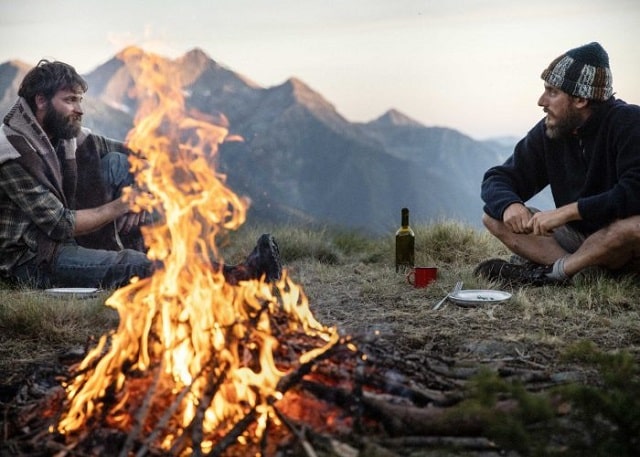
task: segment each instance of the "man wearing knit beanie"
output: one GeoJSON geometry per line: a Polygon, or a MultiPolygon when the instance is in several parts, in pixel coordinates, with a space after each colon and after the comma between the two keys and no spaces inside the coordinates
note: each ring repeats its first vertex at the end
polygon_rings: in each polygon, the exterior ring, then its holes
{"type": "Polygon", "coordinates": [[[539,285],[568,283],[573,275],[589,267],[602,267],[613,273],[640,273],[640,107],[625,102],[613,96],[612,77],[608,54],[599,43],[594,42],[571,49],[554,59],[543,71],[544,91],[537,102],[546,114],[517,145],[512,155],[502,164],[491,168],[485,173],[481,193],[484,204],[484,226],[514,253],[510,260],[490,259],[481,263],[475,270],[477,276],[506,283],[539,285]],[[527,207],[526,202],[549,185],[557,208],[543,211],[527,207]]]}

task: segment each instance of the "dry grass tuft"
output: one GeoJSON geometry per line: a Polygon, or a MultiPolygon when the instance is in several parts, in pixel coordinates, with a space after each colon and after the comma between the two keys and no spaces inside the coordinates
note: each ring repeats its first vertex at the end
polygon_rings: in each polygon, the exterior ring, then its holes
{"type": "Polygon", "coordinates": [[[2,288],[0,292],[0,374],[0,385],[9,383],[21,378],[34,365],[53,360],[60,353],[85,344],[92,339],[117,326],[117,312],[103,305],[108,293],[104,292],[93,298],[86,299],[53,297],[40,291],[18,288],[2,288]]]}

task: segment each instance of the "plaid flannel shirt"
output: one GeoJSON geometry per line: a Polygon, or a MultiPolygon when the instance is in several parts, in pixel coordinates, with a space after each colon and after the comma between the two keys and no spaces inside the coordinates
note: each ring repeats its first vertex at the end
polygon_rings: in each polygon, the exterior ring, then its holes
{"type": "Polygon", "coordinates": [[[75,225],[75,212],[63,206],[62,202],[34,178],[18,163],[13,159],[0,165],[0,273],[6,277],[14,266],[33,259],[36,255],[39,232],[43,232],[53,240],[63,242],[72,238],[75,225]]]}

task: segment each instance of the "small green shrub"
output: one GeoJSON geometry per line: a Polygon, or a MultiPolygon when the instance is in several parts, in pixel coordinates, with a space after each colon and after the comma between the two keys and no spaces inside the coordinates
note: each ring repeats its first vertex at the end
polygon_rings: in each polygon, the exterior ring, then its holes
{"type": "Polygon", "coordinates": [[[599,351],[593,343],[586,341],[571,346],[565,356],[566,360],[593,366],[600,375],[602,385],[573,384],[559,389],[560,393],[572,403],[572,415],[574,421],[583,424],[583,429],[588,433],[574,435],[571,443],[572,455],[613,456],[636,456],[640,446],[640,370],[633,356],[627,352],[606,353],[599,351]]]}

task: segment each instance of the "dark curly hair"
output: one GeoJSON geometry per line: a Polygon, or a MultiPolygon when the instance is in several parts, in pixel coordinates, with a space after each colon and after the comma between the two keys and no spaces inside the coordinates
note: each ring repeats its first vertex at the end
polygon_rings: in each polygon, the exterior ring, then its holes
{"type": "Polygon", "coordinates": [[[82,92],[86,92],[88,88],[87,82],[76,72],[75,68],[65,63],[57,61],[52,62],[45,59],[41,59],[38,64],[27,73],[22,82],[18,91],[18,95],[26,100],[32,111],[36,112],[36,95],[43,95],[47,100],[51,100],[59,90],[82,90],[82,92]]]}

